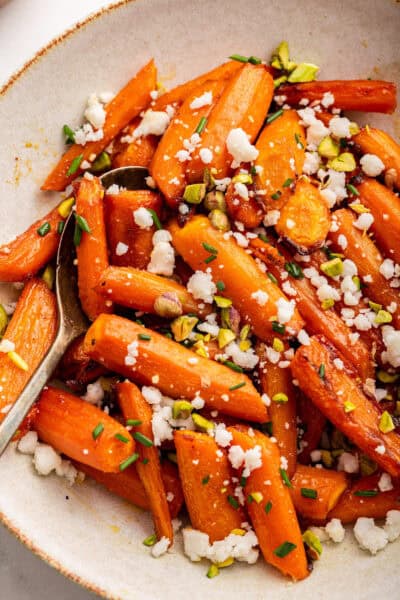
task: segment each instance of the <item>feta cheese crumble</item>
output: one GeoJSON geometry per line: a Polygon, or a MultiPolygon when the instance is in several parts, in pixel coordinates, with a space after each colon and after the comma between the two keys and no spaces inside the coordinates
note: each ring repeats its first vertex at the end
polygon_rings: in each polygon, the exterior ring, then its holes
{"type": "Polygon", "coordinates": [[[388,534],[384,529],[375,525],[373,518],[359,517],[356,522],[353,531],[356,539],[362,549],[367,550],[374,555],[388,544],[388,534]]]}
{"type": "Polygon", "coordinates": [[[190,278],[187,284],[187,288],[190,294],[196,299],[210,304],[213,302],[213,298],[217,291],[216,285],[214,283],[211,274],[206,272],[200,271],[196,271],[190,278]]]}
{"type": "Polygon", "coordinates": [[[373,154],[364,154],[360,160],[360,164],[362,169],[365,174],[371,177],[376,177],[380,175],[386,167],[379,157],[373,154]]]}
{"type": "Polygon", "coordinates": [[[229,133],[226,142],[227,150],[232,156],[235,164],[233,168],[240,165],[241,162],[250,162],[255,160],[258,156],[259,152],[256,147],[251,144],[245,131],[241,128],[234,128],[229,133]]]}

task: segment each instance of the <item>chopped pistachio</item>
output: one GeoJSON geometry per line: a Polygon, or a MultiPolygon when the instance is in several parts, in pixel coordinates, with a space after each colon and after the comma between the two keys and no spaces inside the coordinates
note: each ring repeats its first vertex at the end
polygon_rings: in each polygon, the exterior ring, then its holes
{"type": "Polygon", "coordinates": [[[55,278],[55,271],[53,266],[51,265],[47,265],[42,275],[42,278],[50,290],[52,289],[54,284],[55,278]]]}
{"type": "Polygon", "coordinates": [[[298,65],[291,73],[288,78],[288,83],[294,83],[307,82],[314,81],[319,68],[318,66],[310,63],[302,63],[298,65]]]}
{"type": "Polygon", "coordinates": [[[382,309],[382,305],[374,302],[373,301],[369,301],[368,304],[370,309],[377,313],[382,309]]]}
{"type": "Polygon", "coordinates": [[[167,318],[172,318],[177,317],[182,315],[182,305],[176,293],[174,292],[167,292],[157,297],[154,303],[154,309],[157,315],[167,318]]]}
{"type": "Polygon", "coordinates": [[[356,407],[351,401],[347,400],[344,403],[344,409],[346,413],[348,413],[354,411],[356,407]]]}
{"type": "Polygon", "coordinates": [[[204,198],[206,194],[206,185],[203,183],[199,183],[197,184],[193,184],[187,185],[184,191],[183,199],[190,204],[200,204],[204,198]]]}
{"type": "Polygon", "coordinates": [[[329,136],[325,136],[322,140],[318,146],[318,154],[323,157],[328,159],[332,159],[338,156],[340,152],[340,145],[329,136]]]}
{"type": "Polygon", "coordinates": [[[321,450],[321,455],[322,463],[323,463],[325,467],[329,468],[332,467],[333,463],[333,459],[332,454],[329,450],[321,450]]]}
{"type": "Polygon", "coordinates": [[[331,298],[327,298],[329,299],[324,299],[321,304],[323,310],[327,310],[333,307],[335,303],[335,301],[331,298]]]}
{"type": "Polygon", "coordinates": [[[239,349],[243,352],[244,352],[248,351],[251,347],[251,341],[248,339],[244,340],[241,340],[239,343],[239,349]]]}
{"type": "Polygon", "coordinates": [[[167,454],[168,461],[169,460],[174,463],[177,464],[177,457],[176,453],[172,452],[171,452],[167,454]]]}
{"type": "Polygon", "coordinates": [[[184,315],[176,318],[171,324],[171,330],[174,336],[175,341],[180,342],[186,339],[200,320],[196,317],[184,315]]]}
{"type": "Polygon", "coordinates": [[[349,131],[352,136],[357,135],[360,131],[360,129],[357,123],[355,122],[351,122],[349,126],[349,131]]]}
{"type": "Polygon", "coordinates": [[[29,370],[29,366],[28,365],[25,361],[18,353],[14,351],[11,351],[7,353],[8,358],[20,369],[24,371],[28,371],[29,370]]]}
{"type": "Polygon", "coordinates": [[[259,504],[262,502],[263,498],[263,494],[261,492],[257,492],[257,491],[249,494],[250,498],[258,504],[259,504]]]}
{"type": "Polygon", "coordinates": [[[221,296],[216,296],[218,295],[214,296],[214,301],[219,308],[229,308],[231,305],[232,307],[232,300],[229,299],[221,296]]]}
{"type": "Polygon", "coordinates": [[[287,76],[285,75],[283,75],[279,77],[274,79],[274,86],[275,90],[277,88],[284,83],[287,82],[287,76]]]}
{"type": "Polygon", "coordinates": [[[234,535],[244,536],[246,533],[246,529],[236,528],[232,530],[231,531],[230,533],[234,535]]]}
{"type": "Polygon", "coordinates": [[[92,165],[90,169],[90,171],[96,173],[104,171],[112,166],[111,165],[111,159],[108,153],[104,151],[102,151],[96,158],[92,165]]]}
{"type": "Polygon", "coordinates": [[[381,370],[379,370],[377,374],[377,379],[383,383],[392,383],[396,382],[399,376],[398,374],[394,374],[381,370]]]}
{"type": "Polygon", "coordinates": [[[209,568],[207,572],[207,577],[211,579],[219,575],[219,570],[217,565],[216,564],[212,564],[209,568]]]}
{"type": "Polygon", "coordinates": [[[349,204],[349,208],[351,208],[355,213],[360,214],[366,213],[370,212],[370,209],[365,206],[361,203],[357,202],[352,202],[354,203],[349,204]]]}
{"type": "Polygon", "coordinates": [[[334,258],[330,260],[321,264],[320,267],[321,271],[330,277],[340,276],[343,272],[343,261],[339,258],[334,258]]]}
{"type": "Polygon", "coordinates": [[[250,173],[239,173],[232,178],[232,183],[236,183],[251,184],[254,182],[250,173]]]}
{"type": "Polygon", "coordinates": [[[232,557],[228,557],[225,561],[221,562],[215,563],[218,568],[225,568],[231,566],[234,562],[234,558],[232,557]]]}
{"type": "Polygon", "coordinates": [[[290,59],[288,42],[286,41],[282,41],[278,46],[275,51],[274,54],[279,60],[282,69],[284,70],[288,70],[289,66],[290,59]]]}
{"type": "Polygon", "coordinates": [[[205,198],[204,202],[204,206],[206,210],[211,211],[217,209],[223,211],[221,212],[226,212],[226,205],[225,196],[223,192],[216,190],[208,192],[205,198]]]}
{"type": "Polygon", "coordinates": [[[338,172],[350,172],[356,169],[356,164],[354,156],[349,152],[344,152],[337,157],[330,160],[327,162],[328,167],[338,172]]]}
{"type": "Polygon", "coordinates": [[[193,410],[192,404],[186,400],[177,400],[173,402],[172,411],[172,415],[174,419],[185,419],[189,417],[193,410]]]}
{"type": "Polygon", "coordinates": [[[224,328],[220,328],[219,331],[218,336],[218,340],[219,348],[221,349],[223,348],[230,343],[235,340],[236,336],[234,332],[229,329],[224,328]]]}
{"type": "Polygon", "coordinates": [[[8,324],[8,317],[6,312],[2,304],[0,304],[0,337],[3,336],[8,324]]]}
{"type": "Polygon", "coordinates": [[[66,219],[70,213],[73,206],[76,200],[72,197],[70,197],[61,202],[59,206],[58,207],[58,212],[62,218],[66,219]]]}
{"type": "Polygon", "coordinates": [[[214,209],[209,213],[208,217],[210,221],[214,228],[222,232],[226,232],[230,230],[230,223],[228,218],[226,214],[222,210],[218,209],[214,209]]]}
{"type": "Polygon", "coordinates": [[[353,275],[352,280],[354,284],[357,288],[358,291],[362,290],[361,289],[361,281],[359,277],[358,276],[354,276],[353,275]]]}
{"type": "Polygon", "coordinates": [[[375,318],[375,323],[380,324],[384,324],[392,322],[392,314],[387,311],[383,310],[379,310],[375,318]]]}
{"type": "Polygon", "coordinates": [[[302,538],[309,551],[310,557],[314,560],[318,560],[322,553],[322,545],[320,540],[316,534],[309,529],[307,529],[303,534],[302,538]]]}
{"type": "Polygon", "coordinates": [[[206,358],[208,358],[208,353],[203,340],[200,340],[196,342],[193,347],[197,350],[194,351],[200,356],[206,358]]]}
{"type": "Polygon", "coordinates": [[[392,417],[389,412],[385,411],[381,415],[379,423],[379,428],[382,433],[388,433],[394,430],[395,428],[392,417]]]}
{"type": "Polygon", "coordinates": [[[285,393],[281,392],[280,393],[276,393],[273,397],[272,395],[272,401],[276,402],[277,403],[284,403],[288,402],[288,397],[285,393]]]}
{"type": "Polygon", "coordinates": [[[156,534],[152,534],[143,540],[143,545],[150,547],[155,545],[157,541],[157,537],[156,534]]]}
{"type": "Polygon", "coordinates": [[[212,171],[208,168],[205,168],[203,174],[203,182],[206,186],[206,190],[210,190],[214,188],[216,184],[213,175],[212,171]]]}
{"type": "Polygon", "coordinates": [[[273,340],[272,346],[275,351],[278,352],[283,352],[284,348],[284,345],[281,339],[275,337],[273,340]]]}
{"type": "Polygon", "coordinates": [[[192,416],[193,421],[196,426],[200,431],[207,432],[212,429],[214,429],[214,423],[206,419],[199,414],[195,412],[192,416]]]}

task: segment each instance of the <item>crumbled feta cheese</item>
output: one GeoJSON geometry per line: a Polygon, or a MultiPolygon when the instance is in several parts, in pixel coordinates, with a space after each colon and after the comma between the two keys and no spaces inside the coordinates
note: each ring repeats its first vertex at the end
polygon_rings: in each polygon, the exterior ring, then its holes
{"type": "Polygon", "coordinates": [[[256,301],[259,306],[264,306],[268,301],[269,297],[267,293],[265,291],[261,290],[256,290],[258,291],[251,293],[251,298],[255,299],[256,301]]]}
{"type": "Polygon", "coordinates": [[[383,444],[376,446],[375,450],[378,454],[383,455],[386,453],[386,449],[384,445],[383,444]]]}
{"type": "Polygon", "coordinates": [[[244,183],[238,182],[234,183],[234,188],[235,194],[244,200],[248,200],[249,196],[249,191],[247,187],[244,183]]]}
{"type": "Polygon", "coordinates": [[[259,152],[256,147],[251,144],[245,131],[241,128],[237,128],[230,131],[227,137],[226,144],[228,152],[231,154],[237,167],[242,162],[250,162],[254,160],[258,157],[259,152]]]}
{"type": "Polygon", "coordinates": [[[386,348],[382,353],[381,357],[383,362],[391,364],[392,366],[396,368],[400,367],[400,331],[395,329],[391,326],[387,325],[382,327],[381,331],[383,340],[386,348]]]}
{"type": "Polygon", "coordinates": [[[57,452],[50,446],[46,444],[38,444],[35,449],[33,460],[34,465],[38,473],[41,475],[47,476],[54,470],[61,467],[61,458],[57,452]]]}
{"type": "Polygon", "coordinates": [[[391,510],[387,512],[385,526],[384,524],[384,529],[388,537],[389,542],[395,541],[400,535],[400,510],[391,510]]]}
{"type": "Polygon", "coordinates": [[[294,300],[289,301],[284,299],[285,298],[281,298],[276,301],[277,315],[277,319],[279,323],[284,324],[289,322],[293,316],[296,304],[294,300]]]}
{"type": "Polygon", "coordinates": [[[237,343],[233,341],[224,348],[224,351],[226,355],[231,357],[234,363],[241,367],[245,369],[252,369],[259,363],[259,358],[255,352],[253,348],[251,348],[245,351],[242,351],[237,343]]]}
{"type": "Polygon", "coordinates": [[[202,94],[202,95],[197,97],[191,102],[190,107],[193,111],[194,110],[198,109],[204,106],[210,105],[212,104],[213,96],[212,91],[207,91],[202,94]]]}
{"type": "Polygon", "coordinates": [[[82,399],[89,403],[97,406],[101,406],[101,404],[104,398],[104,391],[100,379],[94,382],[87,385],[86,393],[82,397],[82,399]]]}
{"type": "Polygon", "coordinates": [[[344,365],[343,361],[339,358],[335,358],[333,361],[334,366],[339,370],[343,370],[344,369],[344,365]]]}
{"type": "Polygon", "coordinates": [[[234,445],[229,448],[228,454],[228,458],[234,469],[239,469],[243,465],[244,469],[242,474],[244,477],[248,477],[252,471],[262,466],[261,451],[261,447],[257,445],[250,449],[245,451],[238,445],[234,445]]]}
{"type": "Polygon", "coordinates": [[[340,520],[336,518],[334,518],[329,521],[325,527],[326,532],[329,536],[330,539],[336,543],[340,543],[344,540],[345,534],[345,530],[340,520]]]}
{"type": "Polygon", "coordinates": [[[382,473],[382,474],[378,482],[378,487],[381,492],[385,492],[389,491],[393,489],[393,486],[391,476],[387,473],[382,473]]]}
{"type": "Polygon", "coordinates": [[[204,272],[200,271],[196,271],[190,278],[187,284],[187,288],[189,292],[194,298],[211,304],[213,301],[213,296],[216,294],[217,290],[216,286],[213,281],[211,274],[204,272]]]}
{"type": "Polygon", "coordinates": [[[151,547],[151,555],[155,558],[157,558],[161,556],[166,553],[171,543],[171,542],[167,537],[163,536],[158,542],[151,547]]]}
{"type": "Polygon", "coordinates": [[[329,128],[332,134],[333,135],[338,138],[347,138],[351,137],[350,127],[351,123],[349,119],[345,117],[334,116],[329,123],[329,128]]]}
{"type": "Polygon", "coordinates": [[[373,518],[359,517],[356,522],[353,531],[356,538],[361,548],[370,552],[375,555],[378,551],[383,549],[388,544],[388,535],[384,529],[375,525],[373,518]]]}
{"type": "Polygon", "coordinates": [[[266,227],[273,226],[277,224],[279,220],[280,216],[280,211],[278,210],[271,210],[266,213],[266,214],[264,218],[263,223],[266,227]]]}
{"type": "Polygon", "coordinates": [[[215,563],[223,562],[231,557],[236,560],[252,564],[256,562],[258,557],[258,551],[255,547],[259,543],[255,534],[252,530],[246,532],[245,535],[230,534],[222,540],[219,540],[210,545],[208,535],[196,530],[186,528],[183,529],[184,551],[187,556],[193,561],[197,562],[202,558],[206,558],[215,563]]]}
{"type": "Polygon", "coordinates": [[[320,287],[317,288],[317,294],[318,298],[321,302],[328,299],[332,299],[336,301],[340,300],[340,295],[336,289],[327,283],[323,283],[320,287]]]}
{"type": "Polygon", "coordinates": [[[147,267],[147,271],[153,273],[161,275],[169,276],[173,275],[175,264],[175,253],[173,248],[169,242],[159,242],[154,245],[151,255],[151,259],[147,267]]]}
{"type": "Polygon", "coordinates": [[[395,274],[395,264],[393,260],[389,259],[384,259],[379,268],[379,272],[383,275],[384,278],[388,280],[393,278],[395,274]]]}
{"type": "Polygon", "coordinates": [[[354,319],[353,323],[357,330],[362,331],[367,331],[371,329],[372,325],[370,321],[366,315],[362,314],[358,314],[356,318],[354,319]]]}
{"type": "Polygon", "coordinates": [[[310,457],[312,461],[313,462],[317,462],[321,461],[322,457],[322,452],[319,450],[314,450],[310,453],[310,457]]]}
{"type": "Polygon", "coordinates": [[[302,328],[298,334],[297,338],[300,344],[307,346],[310,345],[310,339],[308,333],[303,329],[302,328]]]}
{"type": "Polygon", "coordinates": [[[154,441],[154,446],[160,446],[163,441],[173,439],[173,430],[172,426],[170,422],[172,419],[172,411],[171,406],[164,406],[153,412],[152,420],[152,429],[154,441]]]}
{"type": "Polygon", "coordinates": [[[239,469],[243,463],[245,458],[245,453],[243,449],[238,445],[234,445],[229,448],[228,454],[228,458],[231,464],[234,469],[239,469]]]}
{"type": "Polygon", "coordinates": [[[117,247],[116,245],[115,253],[117,256],[121,256],[125,255],[128,251],[129,250],[129,246],[126,244],[122,242],[118,242],[117,247]]]}
{"type": "Polygon", "coordinates": [[[203,164],[208,164],[212,162],[213,158],[213,152],[208,148],[201,148],[199,152],[199,156],[203,164]]]}
{"type": "Polygon", "coordinates": [[[87,142],[94,142],[103,139],[104,133],[102,128],[98,129],[95,131],[90,123],[85,123],[82,127],[74,131],[74,139],[76,144],[84,146],[87,142]]]}
{"type": "Polygon", "coordinates": [[[151,176],[147,176],[145,179],[145,182],[148,187],[151,188],[155,189],[157,187],[156,184],[155,180],[151,176]]]}
{"type": "Polygon", "coordinates": [[[2,353],[6,353],[15,351],[15,343],[5,338],[3,338],[0,342],[0,352],[2,353]]]}
{"type": "Polygon", "coordinates": [[[338,237],[338,244],[344,251],[347,247],[348,243],[346,236],[345,236],[342,234],[341,233],[338,237]]]}
{"type": "Polygon", "coordinates": [[[309,175],[311,175],[317,172],[319,168],[320,164],[320,158],[318,153],[316,152],[306,152],[305,155],[305,160],[303,166],[303,173],[309,175]]]}
{"type": "Polygon", "coordinates": [[[84,116],[91,125],[96,129],[101,129],[105,122],[106,117],[106,113],[103,106],[99,101],[96,94],[92,94],[89,98],[87,103],[87,107],[84,113],[84,116]]]}
{"type": "Polygon", "coordinates": [[[363,231],[367,231],[374,221],[374,216],[370,213],[363,213],[358,216],[358,217],[354,223],[354,227],[355,227],[363,231]]]}
{"type": "Polygon", "coordinates": [[[145,112],[145,113],[141,122],[132,134],[134,139],[138,138],[142,136],[153,135],[159,136],[163,135],[169,124],[170,120],[170,116],[166,112],[158,111],[154,111],[150,109],[145,112]]]}
{"type": "Polygon", "coordinates": [[[376,177],[380,175],[385,168],[385,166],[381,159],[377,156],[369,153],[362,156],[360,160],[360,164],[362,169],[365,174],[371,177],[376,177]]]}
{"type": "Polygon", "coordinates": [[[347,473],[357,473],[359,469],[359,464],[358,457],[348,452],[343,452],[340,456],[338,460],[338,470],[343,471],[347,473]]]}
{"type": "Polygon", "coordinates": [[[107,188],[106,193],[109,195],[117,195],[120,193],[121,189],[117,184],[113,184],[107,188]]]}
{"type": "Polygon", "coordinates": [[[182,530],[183,538],[184,552],[190,559],[191,561],[196,562],[207,556],[208,552],[209,544],[209,536],[203,532],[187,527],[182,530]]]}
{"type": "Polygon", "coordinates": [[[330,92],[325,92],[321,100],[321,104],[324,108],[328,108],[330,106],[334,104],[335,100],[334,95],[330,92]]]}
{"type": "Polygon", "coordinates": [[[107,104],[113,100],[115,96],[114,92],[106,91],[105,92],[101,92],[98,97],[101,103],[103,104],[107,104]]]}
{"type": "Polygon", "coordinates": [[[148,209],[144,207],[141,207],[133,211],[133,216],[135,224],[139,226],[142,229],[148,229],[153,226],[153,218],[151,214],[148,209]]]}
{"type": "Polygon", "coordinates": [[[139,354],[138,349],[138,341],[134,340],[134,341],[130,343],[127,347],[127,355],[125,356],[124,363],[127,366],[133,366],[136,362],[136,358],[137,358],[139,354]]]}
{"type": "Polygon", "coordinates": [[[225,425],[222,423],[216,425],[214,431],[214,437],[217,444],[222,447],[228,447],[232,439],[232,434],[227,430],[225,425]]]}
{"type": "Polygon", "coordinates": [[[38,443],[38,436],[36,431],[29,431],[19,440],[17,448],[20,453],[27,454],[34,454],[38,443]]]}

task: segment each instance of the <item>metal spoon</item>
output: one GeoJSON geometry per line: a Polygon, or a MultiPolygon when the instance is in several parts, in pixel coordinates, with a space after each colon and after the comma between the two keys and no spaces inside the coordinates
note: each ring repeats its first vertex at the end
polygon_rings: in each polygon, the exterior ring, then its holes
{"type": "MultiPolygon", "coordinates": [[[[56,293],[59,325],[54,342],[41,363],[32,376],[24,389],[0,425],[0,455],[3,453],[42,389],[50,378],[68,346],[71,342],[88,328],[88,321],[81,308],[78,296],[76,270],[74,263],[73,238],[75,222],[74,214],[72,212],[65,224],[57,254],[56,279],[56,293]]],[[[130,190],[149,189],[146,183],[148,172],[144,167],[124,167],[107,172],[99,178],[106,189],[114,184],[130,190]]]]}

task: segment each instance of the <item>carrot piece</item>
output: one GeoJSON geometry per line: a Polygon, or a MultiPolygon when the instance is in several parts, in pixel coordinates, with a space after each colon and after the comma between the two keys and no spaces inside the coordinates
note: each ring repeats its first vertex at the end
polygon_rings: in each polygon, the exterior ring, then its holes
{"type": "Polygon", "coordinates": [[[135,443],[130,434],[120,423],[96,407],[62,390],[48,386],[42,392],[38,401],[38,412],[35,418],[33,427],[41,439],[72,459],[77,460],[95,468],[107,472],[119,472],[121,466],[133,453],[135,449],[135,443]],[[125,444],[118,439],[117,434],[129,440],[125,444]]]}
{"type": "MultiPolygon", "coordinates": [[[[106,473],[80,462],[73,461],[78,470],[82,472],[102,485],[111,492],[139,507],[145,510],[150,510],[150,504],[146,491],[138,474],[137,469],[135,464],[118,473],[106,473]]],[[[175,495],[172,501],[168,503],[171,518],[175,518],[179,513],[182,507],[183,501],[183,494],[177,470],[171,462],[163,462],[161,470],[161,474],[166,492],[175,495]]]]}
{"type": "Polygon", "coordinates": [[[280,472],[280,458],[277,446],[266,437],[257,431],[253,437],[231,426],[229,429],[233,437],[232,444],[238,445],[245,451],[252,449],[259,445],[262,464],[259,468],[254,469],[247,478],[244,490],[247,498],[252,494],[256,493],[261,494],[262,498],[260,502],[254,500],[247,504],[247,509],[258,539],[261,550],[265,560],[280,570],[283,574],[291,576],[295,580],[301,580],[308,576],[307,562],[300,529],[289,491],[282,479],[280,472]],[[292,544],[288,553],[281,556],[279,550],[286,541],[292,544]]]}
{"type": "Polygon", "coordinates": [[[264,128],[259,137],[256,146],[259,152],[255,165],[257,172],[255,178],[255,185],[258,200],[263,204],[265,210],[272,209],[278,210],[284,205],[291,194],[290,182],[302,173],[305,156],[305,149],[306,145],[304,128],[300,123],[300,118],[295,110],[285,110],[281,116],[273,121],[264,128]],[[289,185],[284,186],[288,181],[289,185]]]}
{"type": "Polygon", "coordinates": [[[303,394],[299,392],[297,400],[297,415],[300,422],[298,428],[304,432],[301,437],[300,446],[297,458],[300,463],[307,464],[311,461],[311,452],[316,449],[317,449],[324,429],[326,424],[326,418],[316,406],[303,394]]]}
{"type": "Polygon", "coordinates": [[[386,172],[386,177],[388,184],[391,183],[400,191],[400,145],[388,134],[380,129],[369,127],[364,127],[357,135],[353,137],[354,142],[359,146],[364,153],[370,153],[379,156],[385,166],[386,172]]]}
{"type": "Polygon", "coordinates": [[[355,522],[360,517],[366,517],[378,519],[384,519],[389,510],[400,510],[400,480],[392,481],[393,489],[389,491],[379,492],[378,483],[382,473],[378,473],[369,476],[363,477],[353,483],[351,487],[342,496],[337,504],[328,515],[328,519],[337,518],[341,520],[343,524],[355,522]],[[377,492],[377,495],[362,495],[366,490],[377,492]]]}
{"type": "Polygon", "coordinates": [[[243,374],[235,372],[223,365],[197,355],[179,344],[155,332],[126,319],[113,315],[101,315],[90,327],[85,338],[85,350],[93,359],[126,376],[144,385],[151,385],[153,376],[157,374],[159,378],[157,386],[163,394],[176,398],[194,398],[198,391],[207,405],[224,413],[259,422],[267,421],[266,407],[248,377],[243,374]],[[245,385],[235,390],[231,389],[239,383],[245,385]],[[141,340],[140,335],[150,336],[150,339],[141,340]],[[194,356],[198,361],[192,365],[194,356]],[[230,399],[224,401],[225,395],[230,399]]]}
{"type": "Polygon", "coordinates": [[[223,539],[231,533],[233,529],[240,528],[246,517],[243,510],[239,505],[236,509],[228,500],[234,497],[234,487],[231,480],[232,472],[226,453],[222,451],[217,455],[219,448],[214,439],[207,434],[185,430],[181,431],[175,430],[174,436],[180,476],[187,509],[189,513],[191,523],[194,528],[208,534],[211,542],[223,539]]]}
{"type": "MultiPolygon", "coordinates": [[[[297,292],[296,301],[297,307],[306,324],[308,331],[313,334],[322,334],[335,345],[359,374],[363,381],[374,375],[374,367],[368,348],[360,339],[353,344],[350,337],[351,331],[333,310],[323,310],[314,288],[306,277],[296,279],[291,277],[290,284],[297,292]]],[[[285,249],[280,246],[279,250],[259,239],[254,239],[251,243],[253,254],[265,263],[272,274],[281,284],[286,280],[286,274],[285,263],[290,262],[290,256],[285,249]]]]}
{"type": "Polygon", "coordinates": [[[135,118],[132,123],[128,126],[127,131],[120,135],[115,141],[112,153],[112,164],[113,168],[118,168],[128,166],[138,166],[149,167],[158,144],[158,137],[154,135],[141,136],[129,142],[122,141],[122,139],[131,137],[142,120],[139,118],[135,118]]]}
{"type": "Polygon", "coordinates": [[[55,297],[42,279],[33,279],[26,284],[20,296],[14,313],[4,334],[4,339],[12,342],[15,346],[15,352],[20,355],[27,365],[27,370],[23,370],[14,363],[6,353],[0,353],[0,378],[1,382],[0,403],[0,422],[1,422],[22,391],[51,346],[55,337],[57,325],[57,311],[55,297]]]}
{"type": "Polygon", "coordinates": [[[164,195],[168,205],[174,209],[182,198],[186,184],[186,168],[187,160],[182,160],[178,153],[185,150],[185,140],[190,143],[191,138],[202,119],[206,119],[219,98],[226,84],[225,80],[205,81],[201,86],[195,88],[184,101],[178,112],[171,122],[163,136],[154,155],[150,168],[151,175],[164,195]],[[196,109],[191,108],[192,101],[206,93],[211,91],[212,99],[210,103],[196,109]]]}
{"type": "Polygon", "coordinates": [[[359,277],[363,279],[365,276],[371,276],[373,282],[369,282],[366,289],[366,293],[370,299],[381,304],[385,307],[395,302],[397,308],[392,315],[393,324],[396,328],[400,328],[400,305],[398,301],[398,291],[390,287],[389,283],[379,271],[383,258],[373,241],[353,225],[356,219],[352,212],[346,209],[341,209],[335,212],[335,219],[338,226],[337,231],[330,231],[329,238],[332,242],[332,248],[337,252],[343,252],[344,255],[354,261],[357,267],[359,277]],[[346,237],[347,243],[346,249],[343,249],[338,242],[340,234],[346,237]]]}
{"type": "Polygon", "coordinates": [[[217,67],[189,81],[184,83],[161,95],[152,105],[152,109],[156,111],[163,110],[169,105],[178,104],[178,105],[182,104],[187,97],[197,88],[201,86],[208,81],[227,81],[238,71],[243,68],[243,64],[236,61],[232,60],[217,67]]]}
{"type": "Polygon", "coordinates": [[[151,314],[158,314],[155,308],[155,302],[159,297],[167,294],[176,298],[182,309],[183,313],[193,313],[202,315],[207,314],[207,310],[199,307],[199,304],[187,290],[185,287],[170,279],[145,271],[128,267],[109,267],[103,272],[100,282],[96,289],[98,293],[120,305],[125,306],[151,314]]]}
{"type": "Polygon", "coordinates": [[[276,225],[276,231],[282,237],[284,241],[294,247],[296,251],[302,254],[309,254],[322,246],[330,229],[331,221],[330,212],[325,201],[316,187],[305,180],[299,180],[296,185],[295,191],[289,198],[281,210],[279,219],[276,225]]]}
{"type": "Polygon", "coordinates": [[[73,161],[82,158],[81,162],[87,161],[92,154],[97,155],[104,150],[116,135],[147,107],[151,99],[150,92],[156,88],[156,69],[153,59],[148,64],[143,67],[114,98],[106,107],[106,119],[103,128],[103,136],[100,140],[87,143],[83,146],[74,144],[69,148],[48,176],[40,189],[47,190],[62,191],[80,172],[79,168],[74,174],[68,174],[73,161]]]}
{"type": "Polygon", "coordinates": [[[89,356],[84,352],[83,346],[84,334],[75,339],[70,345],[64,354],[57,368],[57,377],[68,383],[69,387],[79,390],[85,387],[88,383],[92,382],[107,372],[105,368],[97,363],[91,360],[89,356]]]}
{"type": "Polygon", "coordinates": [[[201,157],[201,148],[207,148],[213,152],[212,160],[206,166],[216,169],[216,177],[221,178],[226,177],[231,171],[232,156],[227,150],[226,141],[230,131],[235,128],[242,128],[249,137],[250,142],[254,141],[264,122],[273,95],[273,79],[263,65],[246,64],[231,79],[211,113],[206,126],[201,136],[201,143],[194,151],[187,167],[187,177],[190,182],[197,182],[203,179],[204,164],[201,157]]]}
{"type": "Polygon", "coordinates": [[[334,80],[330,81],[315,81],[306,83],[288,84],[279,87],[279,94],[286,96],[285,102],[293,106],[298,105],[301,99],[305,98],[312,102],[322,100],[325,93],[332,93],[334,97],[334,102],[333,107],[348,110],[389,113],[393,113],[396,107],[396,87],[394,83],[376,80],[334,80]]]}
{"type": "Polygon", "coordinates": [[[291,480],[290,494],[297,513],[302,517],[307,519],[320,521],[325,519],[330,511],[340,502],[340,498],[347,488],[347,480],[344,473],[326,469],[321,469],[314,467],[298,465],[295,473],[291,480]]]}
{"type": "Polygon", "coordinates": [[[8,281],[13,282],[21,281],[33,276],[53,258],[57,251],[60,236],[57,229],[60,222],[64,222],[58,211],[58,206],[42,218],[32,224],[26,231],[19,235],[12,241],[0,247],[0,281],[4,282],[8,281]],[[48,233],[41,236],[38,232],[47,222],[50,228],[48,233]]]}
{"type": "Polygon", "coordinates": [[[301,346],[297,351],[291,365],[293,375],[298,381],[301,388],[328,419],[354,443],[384,469],[395,477],[400,475],[400,436],[395,432],[382,433],[379,428],[380,411],[377,404],[366,397],[345,369],[340,370],[335,365],[333,361],[340,356],[334,347],[321,336],[311,338],[310,346],[301,346]],[[346,413],[346,404],[349,400],[356,408],[346,413]]]}
{"type": "Polygon", "coordinates": [[[155,231],[155,226],[143,229],[136,224],[133,213],[141,207],[154,210],[159,218],[161,214],[162,204],[159,194],[148,190],[136,191],[128,190],[115,195],[105,193],[105,217],[108,243],[110,250],[110,263],[119,266],[130,266],[140,269],[145,269],[150,259],[151,252],[153,247],[152,238],[155,231]],[[116,250],[120,242],[129,248],[122,254],[116,250]]]}
{"type": "Polygon", "coordinates": [[[233,180],[229,185],[225,195],[225,199],[227,207],[227,211],[232,220],[241,222],[246,229],[253,229],[259,226],[263,218],[264,213],[260,205],[254,197],[249,196],[249,198],[245,199],[239,195],[235,188],[235,184],[233,180]]]}
{"type": "Polygon", "coordinates": [[[100,296],[95,289],[104,270],[108,265],[105,224],[104,219],[103,200],[104,192],[100,181],[96,178],[89,180],[84,178],[80,183],[76,198],[76,218],[83,217],[91,232],[82,232],[82,237],[76,249],[78,262],[78,283],[79,295],[83,310],[90,320],[94,320],[99,314],[106,312],[112,312],[112,306],[109,301],[100,296]]]}
{"type": "Polygon", "coordinates": [[[269,412],[272,425],[272,430],[273,436],[277,439],[278,445],[281,455],[286,458],[288,464],[287,471],[290,478],[296,469],[297,453],[297,432],[296,409],[296,392],[292,382],[292,376],[289,369],[282,369],[277,364],[273,364],[268,361],[265,351],[265,344],[259,344],[257,350],[260,360],[258,371],[261,389],[270,399],[269,412]],[[288,401],[278,402],[273,400],[276,394],[284,394],[288,401]]]}
{"type": "MultiPolygon", "coordinates": [[[[209,220],[203,216],[196,216],[180,229],[174,220],[169,227],[176,250],[194,270],[203,270],[210,269],[214,281],[222,280],[225,285],[224,294],[231,299],[245,321],[251,325],[256,335],[263,340],[271,339],[275,335],[272,328],[272,322],[277,319],[277,303],[285,302],[286,296],[260,270],[253,258],[230,237],[227,240],[224,234],[214,229],[209,220]],[[263,292],[267,295],[265,304],[261,305],[257,300],[257,292],[263,292]],[[214,259],[209,263],[210,253],[206,250],[207,244],[215,249],[214,259]]],[[[296,335],[303,326],[303,322],[295,307],[286,324],[287,335],[296,335]]]]}
{"type": "Polygon", "coordinates": [[[145,436],[148,445],[144,445],[138,440],[137,450],[139,454],[139,460],[136,465],[139,476],[147,493],[153,518],[155,530],[158,539],[165,537],[173,541],[173,531],[165,489],[163,483],[158,449],[153,445],[152,420],[152,410],[141,394],[140,390],[132,383],[127,381],[117,385],[117,391],[119,404],[125,419],[134,419],[140,421],[139,425],[135,426],[135,432],[145,436]]]}

